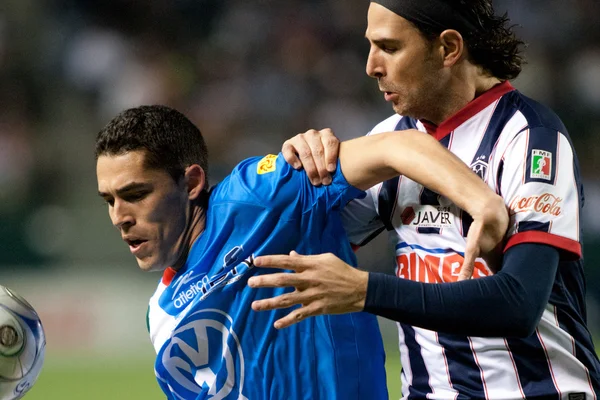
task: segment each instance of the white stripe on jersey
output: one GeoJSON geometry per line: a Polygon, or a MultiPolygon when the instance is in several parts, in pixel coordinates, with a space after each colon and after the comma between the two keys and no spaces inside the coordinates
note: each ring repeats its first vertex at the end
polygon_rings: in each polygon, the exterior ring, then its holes
{"type": "Polygon", "coordinates": [[[467,121],[459,128],[453,132],[461,134],[455,134],[451,133],[451,140],[448,149],[456,155],[468,165],[470,165],[483,139],[487,127],[498,104],[497,100],[480,112],[477,117],[467,121]]]}
{"type": "Polygon", "coordinates": [[[402,387],[402,399],[406,399],[409,393],[408,392],[409,385],[412,384],[412,371],[409,356],[408,348],[405,341],[404,331],[399,323],[397,323],[398,330],[400,358],[402,367],[401,379],[402,387]]]}
{"type": "Polygon", "coordinates": [[[504,338],[476,338],[469,338],[473,352],[475,356],[482,375],[482,380],[485,386],[486,399],[494,400],[507,399],[525,399],[521,387],[511,354],[504,338]]]}
{"type": "Polygon", "coordinates": [[[419,328],[415,328],[415,338],[421,347],[421,354],[427,370],[429,374],[429,384],[432,388],[432,393],[427,395],[427,399],[434,399],[455,400],[459,393],[453,388],[449,378],[449,371],[447,366],[447,362],[443,347],[439,345],[437,332],[432,331],[419,328]]]}
{"type": "Polygon", "coordinates": [[[580,392],[585,393],[592,399],[597,399],[589,381],[589,370],[580,362],[575,357],[575,350],[573,337],[560,328],[556,314],[556,307],[548,305],[543,313],[541,321],[537,329],[537,333],[545,351],[548,362],[557,391],[561,394],[561,399],[568,400],[568,393],[580,392]]]}

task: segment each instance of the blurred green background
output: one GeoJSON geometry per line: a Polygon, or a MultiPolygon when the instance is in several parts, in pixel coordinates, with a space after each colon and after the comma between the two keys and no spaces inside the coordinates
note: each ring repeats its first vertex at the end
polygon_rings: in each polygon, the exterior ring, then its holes
{"type": "MultiPolygon", "coordinates": [[[[183,111],[200,127],[209,147],[212,184],[218,182],[243,158],[277,152],[285,139],[311,128],[331,128],[343,139],[365,135],[375,124],[393,113],[372,80],[364,74],[368,46],[365,37],[367,0],[149,0],[141,2],[130,0],[1,0],[0,5],[0,282],[26,297],[41,314],[48,336],[47,362],[39,380],[27,400],[162,399],[153,376],[153,356],[145,326],[146,304],[160,276],[138,272],[131,256],[109,221],[104,204],[97,196],[93,143],[97,132],[120,110],[144,104],[163,103],[183,111]]],[[[518,32],[528,43],[525,70],[513,83],[519,90],[553,108],[566,123],[579,157],[587,200],[581,216],[588,283],[588,318],[591,332],[600,337],[600,195],[600,36],[597,0],[494,0],[498,13],[509,12],[518,32]]],[[[384,236],[359,252],[360,266],[390,273],[394,264],[384,236]]],[[[398,397],[399,377],[395,327],[387,322],[384,326],[388,355],[391,398],[398,397]]]]}

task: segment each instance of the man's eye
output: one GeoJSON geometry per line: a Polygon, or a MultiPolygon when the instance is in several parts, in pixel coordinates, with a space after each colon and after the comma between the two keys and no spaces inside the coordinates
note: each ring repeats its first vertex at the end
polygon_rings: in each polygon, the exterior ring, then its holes
{"type": "Polygon", "coordinates": [[[149,192],[137,192],[139,193],[134,193],[126,197],[125,200],[129,202],[134,202],[139,201],[146,197],[148,193],[149,192]]]}
{"type": "Polygon", "coordinates": [[[104,199],[105,203],[110,206],[112,207],[114,204],[114,199],[104,199]]]}

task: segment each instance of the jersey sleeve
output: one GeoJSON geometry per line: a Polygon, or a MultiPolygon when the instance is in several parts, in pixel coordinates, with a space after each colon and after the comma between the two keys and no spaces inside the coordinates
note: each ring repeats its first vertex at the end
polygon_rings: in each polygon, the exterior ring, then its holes
{"type": "Polygon", "coordinates": [[[566,135],[554,129],[543,127],[538,127],[523,130],[514,138],[507,148],[500,162],[501,173],[499,190],[509,209],[510,223],[507,235],[508,239],[505,250],[519,243],[540,243],[552,245],[560,251],[561,259],[572,260],[580,259],[582,253],[580,241],[579,219],[582,190],[579,182],[577,161],[571,144],[566,135]]]}
{"type": "Polygon", "coordinates": [[[342,212],[342,222],[349,239],[353,246],[360,247],[365,245],[381,233],[385,227],[378,213],[374,198],[375,188],[368,190],[365,197],[355,199],[349,202],[342,212]]]}
{"type": "MultiPolygon", "coordinates": [[[[231,174],[223,183],[223,187],[220,196],[225,196],[230,199],[243,202],[252,202],[279,212],[283,217],[286,212],[305,212],[318,207],[326,212],[336,209],[340,209],[351,200],[364,194],[364,192],[354,187],[347,182],[341,170],[339,163],[330,185],[316,187],[312,185],[304,171],[297,171],[288,164],[280,153],[279,155],[268,155],[262,158],[258,157],[248,159],[238,164],[231,174]]],[[[290,214],[288,218],[294,218],[290,214]]]]}

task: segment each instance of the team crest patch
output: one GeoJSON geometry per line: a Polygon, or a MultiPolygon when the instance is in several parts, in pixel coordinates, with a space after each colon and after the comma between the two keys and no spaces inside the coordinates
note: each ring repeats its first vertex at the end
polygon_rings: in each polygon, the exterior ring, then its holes
{"type": "Polygon", "coordinates": [[[485,161],[485,156],[478,158],[475,162],[471,164],[470,168],[483,180],[485,180],[487,172],[488,167],[488,163],[486,162],[485,161]]]}
{"type": "Polygon", "coordinates": [[[277,155],[270,154],[266,156],[258,163],[257,170],[257,172],[259,175],[268,173],[273,172],[276,170],[276,163],[277,155]]]}
{"type": "Polygon", "coordinates": [[[530,174],[531,179],[542,179],[549,180],[551,179],[552,157],[552,153],[544,150],[532,149],[531,159],[530,174]]]}

